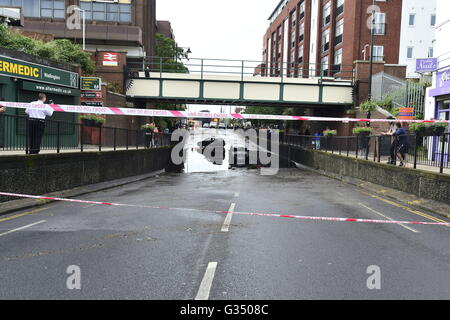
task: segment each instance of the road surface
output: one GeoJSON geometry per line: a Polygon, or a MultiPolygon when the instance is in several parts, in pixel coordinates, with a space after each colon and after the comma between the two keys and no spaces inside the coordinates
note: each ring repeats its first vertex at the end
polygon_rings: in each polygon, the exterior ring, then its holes
{"type": "MultiPolygon", "coordinates": [[[[450,227],[440,226],[311,221],[215,212],[222,211],[293,214],[306,216],[401,220],[433,222],[435,218],[422,216],[425,212],[413,212],[393,202],[341,182],[307,171],[296,169],[282,169],[276,176],[261,176],[258,170],[238,169],[228,171],[225,165],[214,171],[205,160],[192,153],[188,173],[166,174],[147,180],[81,197],[88,200],[167,207],[163,209],[116,207],[61,202],[0,217],[0,299],[263,299],[450,299],[450,227]],[[79,267],[81,290],[67,288],[69,266],[79,267]],[[380,289],[369,289],[367,285],[369,266],[379,267],[380,289]]],[[[222,132],[221,136],[236,138],[232,131],[222,132]]]]}

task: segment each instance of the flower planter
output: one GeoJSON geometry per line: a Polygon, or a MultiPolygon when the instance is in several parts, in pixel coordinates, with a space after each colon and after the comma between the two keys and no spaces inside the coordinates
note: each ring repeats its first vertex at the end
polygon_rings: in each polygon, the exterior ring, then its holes
{"type": "Polygon", "coordinates": [[[442,136],[445,133],[446,129],[445,127],[441,126],[436,126],[434,130],[434,135],[438,136],[442,136]]]}
{"type": "Polygon", "coordinates": [[[94,121],[90,119],[82,119],[82,122],[83,126],[90,127],[94,125],[94,121]]]}
{"type": "Polygon", "coordinates": [[[424,131],[424,136],[433,136],[435,133],[435,128],[431,126],[427,127],[426,127],[424,131]]]}

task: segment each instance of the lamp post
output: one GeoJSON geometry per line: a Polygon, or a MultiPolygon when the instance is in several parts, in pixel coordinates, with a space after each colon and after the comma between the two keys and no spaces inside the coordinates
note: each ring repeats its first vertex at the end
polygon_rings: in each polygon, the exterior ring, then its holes
{"type": "Polygon", "coordinates": [[[176,45],[176,50],[175,55],[176,55],[175,59],[176,57],[176,62],[178,62],[178,49],[187,49],[186,53],[189,54],[193,53],[192,52],[190,48],[191,47],[179,47],[177,43],[176,45]]]}
{"type": "Polygon", "coordinates": [[[76,7],[75,10],[82,12],[83,18],[83,25],[82,29],[83,37],[83,50],[86,50],[86,10],[76,7]]]}
{"type": "Polygon", "coordinates": [[[375,14],[375,0],[373,0],[372,9],[372,14],[371,33],[370,54],[369,78],[368,81],[368,100],[371,101],[372,99],[372,85],[373,65],[374,57],[373,52],[374,48],[374,44],[375,14]]]}

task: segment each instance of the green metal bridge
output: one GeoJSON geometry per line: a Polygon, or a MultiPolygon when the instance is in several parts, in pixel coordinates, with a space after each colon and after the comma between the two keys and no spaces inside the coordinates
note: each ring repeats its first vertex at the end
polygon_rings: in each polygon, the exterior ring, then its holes
{"type": "Polygon", "coordinates": [[[175,64],[173,59],[169,59],[157,57],[148,57],[139,62],[129,63],[129,76],[126,93],[128,100],[139,101],[166,102],[180,104],[210,104],[251,106],[249,105],[272,106],[301,107],[338,107],[347,108],[353,106],[354,71],[352,66],[330,65],[275,65],[268,67],[258,61],[199,59],[191,59],[175,64]]]}

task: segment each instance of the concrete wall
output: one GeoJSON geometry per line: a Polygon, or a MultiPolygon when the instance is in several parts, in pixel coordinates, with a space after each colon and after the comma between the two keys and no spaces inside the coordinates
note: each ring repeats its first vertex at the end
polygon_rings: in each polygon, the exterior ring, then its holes
{"type": "MultiPolygon", "coordinates": [[[[170,148],[161,148],[159,149],[120,151],[114,152],[88,153],[51,154],[35,156],[0,156],[0,190],[5,192],[40,195],[57,191],[67,190],[76,187],[149,173],[165,169],[170,165],[170,148]]],[[[0,197],[0,203],[11,199],[0,197]]]]}
{"type": "Polygon", "coordinates": [[[288,157],[294,161],[314,169],[321,170],[341,176],[346,176],[355,178],[416,195],[420,197],[434,200],[450,204],[450,176],[435,173],[396,167],[390,165],[357,159],[310,150],[305,150],[293,147],[281,146],[280,151],[284,158],[288,157]]]}

